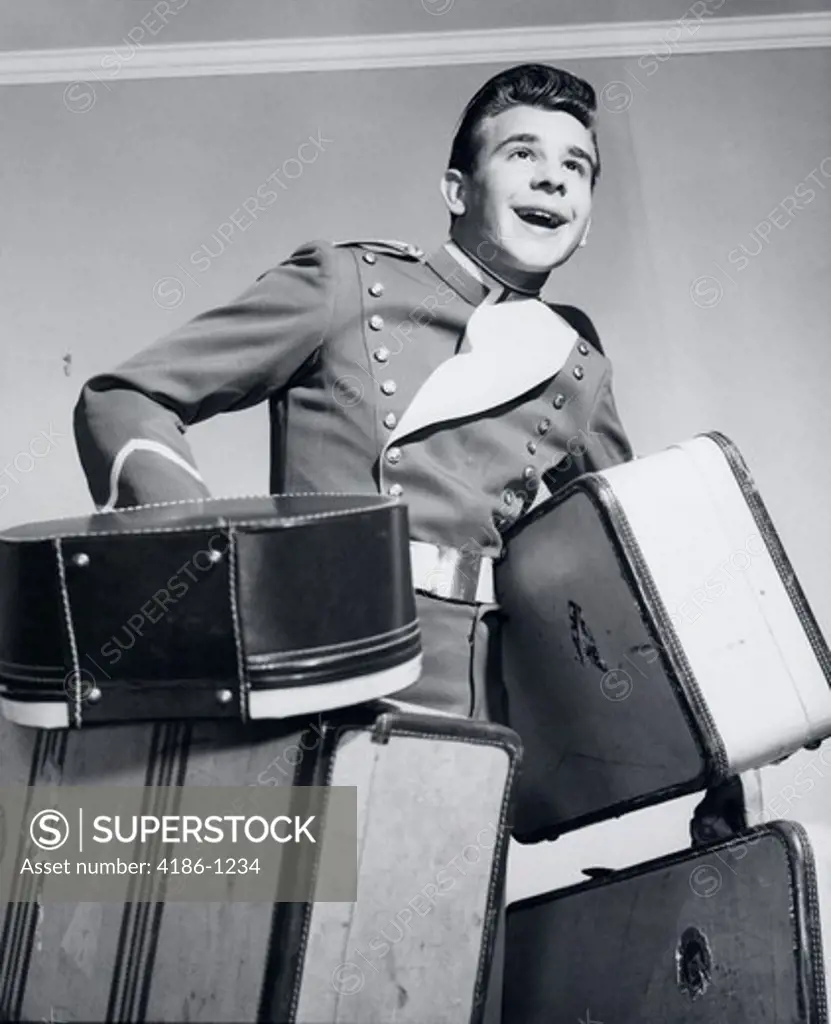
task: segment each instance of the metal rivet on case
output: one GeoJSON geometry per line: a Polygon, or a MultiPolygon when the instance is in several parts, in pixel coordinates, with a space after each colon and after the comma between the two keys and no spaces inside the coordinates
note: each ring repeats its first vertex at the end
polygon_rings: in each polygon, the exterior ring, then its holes
{"type": "Polygon", "coordinates": [[[217,691],[216,696],[217,702],[224,705],[231,702],[233,698],[233,692],[229,689],[222,689],[217,691]]]}
{"type": "Polygon", "coordinates": [[[86,696],[87,702],[93,704],[99,702],[102,696],[102,690],[97,686],[92,686],[86,696]]]}
{"type": "Polygon", "coordinates": [[[210,548],[208,552],[208,557],[210,562],[214,564],[219,563],[222,559],[223,553],[212,548],[210,548]]]}
{"type": "Polygon", "coordinates": [[[83,552],[79,552],[72,556],[72,564],[78,567],[83,568],[87,567],[90,563],[89,555],[83,552]]]}

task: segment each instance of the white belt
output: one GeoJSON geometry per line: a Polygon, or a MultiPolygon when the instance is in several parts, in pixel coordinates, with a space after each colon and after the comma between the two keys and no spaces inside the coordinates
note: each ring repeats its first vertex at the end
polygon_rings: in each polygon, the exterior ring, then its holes
{"type": "Polygon", "coordinates": [[[490,604],[495,602],[493,574],[493,561],[490,557],[425,542],[410,540],[411,569],[414,588],[418,591],[447,599],[465,602],[490,604]]]}

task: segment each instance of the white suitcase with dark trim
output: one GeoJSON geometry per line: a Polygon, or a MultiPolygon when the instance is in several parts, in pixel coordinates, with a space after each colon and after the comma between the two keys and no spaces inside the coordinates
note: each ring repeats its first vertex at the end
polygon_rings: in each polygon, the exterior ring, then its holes
{"type": "Polygon", "coordinates": [[[747,468],[734,444],[713,432],[637,460],[581,477],[535,510],[506,538],[506,557],[496,568],[496,591],[505,615],[501,652],[510,726],[523,738],[524,757],[514,828],[520,841],[548,837],[718,783],[735,774],[782,758],[831,734],[831,655],[747,468]]]}

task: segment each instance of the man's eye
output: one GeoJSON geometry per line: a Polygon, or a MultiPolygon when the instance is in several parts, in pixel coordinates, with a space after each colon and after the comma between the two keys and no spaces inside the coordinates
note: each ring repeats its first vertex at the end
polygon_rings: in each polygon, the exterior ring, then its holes
{"type": "Polygon", "coordinates": [[[564,162],[564,167],[568,170],[575,170],[581,177],[585,177],[586,173],[585,165],[580,161],[570,159],[564,162]]]}
{"type": "Polygon", "coordinates": [[[530,149],[526,148],[519,148],[514,150],[510,153],[510,157],[515,157],[519,156],[526,157],[532,157],[533,153],[530,149]]]}

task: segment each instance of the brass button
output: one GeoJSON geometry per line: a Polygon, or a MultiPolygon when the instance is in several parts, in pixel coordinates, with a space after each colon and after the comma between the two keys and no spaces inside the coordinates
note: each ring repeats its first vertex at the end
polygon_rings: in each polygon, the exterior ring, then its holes
{"type": "Polygon", "coordinates": [[[373,353],[373,358],[380,363],[386,363],[390,357],[390,352],[388,348],[384,346],[379,346],[373,353]]]}
{"type": "Polygon", "coordinates": [[[564,406],[565,402],[565,397],[562,393],[557,393],[554,397],[552,401],[554,408],[559,410],[564,406]]]}
{"type": "Polygon", "coordinates": [[[584,371],[581,365],[576,365],[573,370],[573,376],[578,380],[582,380],[584,376],[584,371]]]}
{"type": "Polygon", "coordinates": [[[551,425],[551,421],[547,418],[542,418],[537,425],[537,430],[540,435],[545,435],[549,430],[551,425]]]}
{"type": "Polygon", "coordinates": [[[371,265],[377,263],[377,257],[375,253],[371,252],[366,252],[363,256],[364,262],[371,265]]]}
{"type": "Polygon", "coordinates": [[[513,503],[515,496],[511,490],[507,489],[503,493],[502,498],[503,504],[507,505],[511,505],[513,503]]]}
{"type": "Polygon", "coordinates": [[[382,382],[381,386],[381,390],[384,394],[389,396],[394,394],[397,389],[397,385],[395,381],[391,379],[389,379],[382,382]]]}
{"type": "Polygon", "coordinates": [[[526,466],[523,472],[523,478],[527,481],[535,480],[537,475],[535,467],[531,466],[526,466]]]}
{"type": "Polygon", "coordinates": [[[590,351],[589,347],[586,342],[581,341],[578,345],[578,350],[581,355],[586,356],[588,355],[590,351]]]}
{"type": "Polygon", "coordinates": [[[396,483],[389,487],[388,492],[390,496],[395,497],[400,497],[403,493],[403,488],[400,484],[396,483]]]}
{"type": "Polygon", "coordinates": [[[526,447],[529,454],[534,455],[537,450],[537,443],[533,441],[529,441],[526,447]]]}
{"type": "Polygon", "coordinates": [[[390,447],[386,453],[387,461],[392,464],[396,464],[400,461],[402,453],[400,447],[390,447]]]}
{"type": "Polygon", "coordinates": [[[382,296],[384,291],[384,287],[382,283],[376,282],[371,285],[368,290],[369,294],[374,297],[378,297],[382,296]]]}
{"type": "Polygon", "coordinates": [[[373,314],[369,319],[369,327],[374,331],[379,331],[383,328],[384,324],[383,317],[377,314],[373,314]]]}
{"type": "Polygon", "coordinates": [[[394,429],[397,424],[397,417],[394,413],[390,412],[384,418],[383,423],[386,428],[391,430],[394,429]]]}

